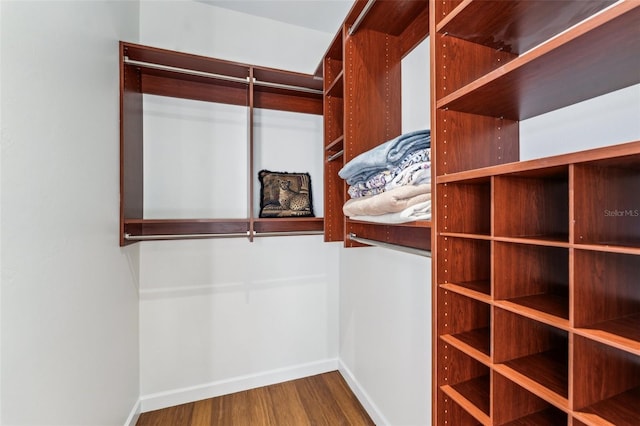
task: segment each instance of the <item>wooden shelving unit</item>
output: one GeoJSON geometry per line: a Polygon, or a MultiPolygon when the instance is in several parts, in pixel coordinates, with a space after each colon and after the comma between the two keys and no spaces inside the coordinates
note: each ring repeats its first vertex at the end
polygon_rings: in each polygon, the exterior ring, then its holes
{"type": "Polygon", "coordinates": [[[363,245],[348,238],[353,234],[366,239],[424,250],[431,250],[431,221],[421,221],[405,225],[389,225],[354,221],[344,217],[342,207],[348,198],[346,185],[337,172],[351,159],[401,134],[401,100],[400,96],[401,78],[400,60],[428,36],[428,2],[424,0],[376,1],[356,0],[323,58],[322,65],[324,80],[324,141],[326,154],[325,163],[325,241],[343,241],[348,248],[363,245]]]}
{"type": "Polygon", "coordinates": [[[320,232],[324,229],[324,218],[259,219],[254,217],[253,192],[259,190],[254,187],[253,152],[253,109],[258,108],[322,115],[323,109],[322,80],[310,75],[243,64],[129,43],[120,42],[120,74],[121,160],[120,245],[130,244],[138,239],[157,239],[200,238],[208,236],[245,236],[251,240],[256,234],[320,232]],[[243,106],[249,110],[249,174],[248,179],[249,211],[245,219],[209,218],[177,219],[144,219],[143,192],[143,94],[147,94],[243,106]]]}
{"type": "Polygon", "coordinates": [[[632,1],[446,1],[430,0],[432,94],[432,158],[435,176],[434,259],[434,424],[477,425],[636,425],[640,414],[640,288],[637,284],[640,266],[640,141],[623,141],[618,145],[519,163],[519,121],[640,83],[640,3],[632,1]]]}

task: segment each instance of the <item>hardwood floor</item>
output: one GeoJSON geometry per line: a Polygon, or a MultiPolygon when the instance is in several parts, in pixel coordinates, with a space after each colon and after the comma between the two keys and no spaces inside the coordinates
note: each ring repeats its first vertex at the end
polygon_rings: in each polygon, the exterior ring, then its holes
{"type": "Polygon", "coordinates": [[[334,426],[341,425],[366,426],[374,424],[338,371],[305,378],[177,406],[141,414],[136,426],[290,426],[321,425],[334,426]]]}

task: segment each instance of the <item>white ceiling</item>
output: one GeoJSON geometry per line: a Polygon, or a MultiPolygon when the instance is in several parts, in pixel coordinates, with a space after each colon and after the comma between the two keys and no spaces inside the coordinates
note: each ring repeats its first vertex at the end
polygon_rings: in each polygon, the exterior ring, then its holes
{"type": "Polygon", "coordinates": [[[257,16],[329,33],[336,33],[355,0],[195,0],[200,2],[257,16]]]}

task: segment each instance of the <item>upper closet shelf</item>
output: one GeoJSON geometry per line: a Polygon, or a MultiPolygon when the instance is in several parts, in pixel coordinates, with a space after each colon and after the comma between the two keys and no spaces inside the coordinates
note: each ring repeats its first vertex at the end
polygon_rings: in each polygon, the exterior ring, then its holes
{"type": "Polygon", "coordinates": [[[615,2],[615,0],[561,1],[536,0],[511,1],[464,0],[436,26],[438,32],[490,47],[499,50],[520,54],[536,46],[600,11],[615,2]],[[555,19],[548,19],[551,15],[555,19]]]}
{"type": "Polygon", "coordinates": [[[223,60],[128,43],[123,43],[124,69],[133,69],[140,73],[141,92],[157,95],[248,106],[250,102],[248,90],[248,86],[252,84],[254,107],[317,114],[322,114],[322,79],[316,76],[231,62],[223,60]],[[216,90],[209,90],[214,85],[216,90]]]}
{"type": "MultiPolygon", "coordinates": [[[[438,108],[516,120],[523,120],[617,90],[640,83],[640,1],[620,2],[590,18],[578,27],[571,28],[548,41],[531,49],[502,66],[436,102],[438,108]]],[[[527,47],[540,37],[536,34],[532,39],[525,35],[520,38],[505,38],[513,46],[527,47]]],[[[494,2],[465,2],[472,4],[473,9],[479,9],[488,14],[494,2]]],[[[441,25],[443,32],[457,27],[456,20],[451,19],[441,25]]],[[[579,2],[548,2],[553,3],[583,3],[579,2]]],[[[466,13],[466,8],[461,8],[460,14],[466,13]]]]}

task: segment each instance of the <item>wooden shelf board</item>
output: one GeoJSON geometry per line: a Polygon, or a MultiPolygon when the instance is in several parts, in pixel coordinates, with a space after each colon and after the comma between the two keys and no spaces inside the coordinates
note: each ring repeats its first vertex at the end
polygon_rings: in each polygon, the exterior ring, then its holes
{"type": "Polygon", "coordinates": [[[510,311],[563,329],[568,330],[570,326],[569,319],[569,302],[568,297],[552,294],[537,294],[500,301],[494,301],[495,305],[510,311]]]}
{"type": "Polygon", "coordinates": [[[317,231],[322,231],[324,228],[324,218],[312,217],[308,218],[302,217],[304,218],[268,218],[256,219],[254,222],[254,228],[256,232],[294,232],[317,231]]]}
{"type": "Polygon", "coordinates": [[[487,280],[479,280],[477,281],[450,283],[446,283],[440,284],[440,287],[447,290],[478,300],[485,303],[490,303],[492,299],[491,294],[490,282],[487,280]]]}
{"type": "MultiPolygon", "coordinates": [[[[447,385],[443,385],[440,389],[450,398],[458,405],[479,422],[483,425],[488,426],[492,425],[491,421],[490,416],[481,409],[476,406],[473,402],[466,398],[466,396],[457,391],[454,387],[447,385]]],[[[487,400],[489,397],[487,394],[487,400]]]]}
{"type": "Polygon", "coordinates": [[[362,224],[374,226],[386,226],[399,227],[422,228],[431,229],[431,221],[415,221],[403,223],[393,224],[373,222],[354,220],[347,217],[347,223],[358,224],[362,224]]]}
{"type": "Polygon", "coordinates": [[[340,71],[340,72],[326,90],[325,92],[326,96],[330,97],[343,98],[344,77],[344,71],[340,71]]]}
{"type": "MultiPolygon", "coordinates": [[[[149,236],[154,235],[159,235],[204,234],[211,233],[228,234],[248,232],[250,219],[244,219],[128,219],[124,220],[125,230],[130,229],[135,230],[135,235],[149,236]]],[[[259,232],[289,232],[322,231],[324,218],[280,218],[258,219],[254,220],[254,231],[259,232]]]]}
{"type": "Polygon", "coordinates": [[[311,74],[307,74],[289,71],[270,68],[252,66],[254,77],[258,82],[262,82],[293,86],[322,91],[323,87],[323,80],[311,74]]]}
{"type": "Polygon", "coordinates": [[[622,2],[590,19],[588,23],[575,27],[526,53],[451,94],[437,101],[437,108],[516,120],[523,120],[633,85],[640,82],[640,37],[633,37],[630,29],[640,27],[640,2],[622,2]],[[486,102],[487,98],[495,101],[486,102]]]}
{"type": "Polygon", "coordinates": [[[640,241],[634,241],[615,241],[595,243],[589,243],[585,244],[581,242],[575,245],[576,248],[584,249],[589,250],[604,251],[617,253],[632,254],[640,254],[640,241]]]}
{"type": "MultiPolygon", "coordinates": [[[[404,32],[416,18],[428,8],[428,2],[408,0],[391,2],[379,0],[375,2],[362,21],[360,28],[398,36],[404,32]]],[[[357,14],[349,14],[349,17],[353,16],[354,21],[357,14]]],[[[361,0],[360,3],[367,3],[361,0]]],[[[426,23],[430,20],[425,19],[426,23]]]]}
{"type": "Polygon", "coordinates": [[[451,335],[441,335],[440,339],[453,347],[454,347],[479,362],[489,367],[491,366],[491,360],[490,356],[477,348],[468,344],[465,342],[457,338],[458,335],[455,336],[451,335]]]}
{"type": "Polygon", "coordinates": [[[485,234],[467,233],[447,232],[440,232],[439,235],[445,237],[465,238],[467,239],[490,240],[494,239],[489,235],[485,234]]]}
{"type": "Polygon", "coordinates": [[[124,54],[132,60],[173,67],[241,78],[245,78],[249,76],[249,65],[238,63],[197,55],[190,54],[125,42],[121,42],[124,48],[124,54]]]}
{"type": "Polygon", "coordinates": [[[449,386],[443,386],[442,390],[455,400],[458,404],[479,420],[484,423],[485,419],[489,421],[490,405],[490,376],[486,375],[453,385],[449,386]],[[481,419],[478,419],[477,413],[482,413],[481,419]],[[477,410],[467,410],[470,406],[477,410]],[[456,391],[449,394],[448,390],[456,391]]]}
{"type": "Polygon", "coordinates": [[[485,365],[487,360],[490,360],[490,327],[485,327],[483,328],[476,329],[453,335],[450,336],[457,341],[462,342],[464,346],[472,348],[484,356],[483,358],[485,365]]]}
{"type": "Polygon", "coordinates": [[[497,236],[493,238],[496,241],[514,243],[536,245],[554,247],[569,248],[570,244],[568,241],[568,236],[563,235],[559,236],[535,235],[537,236],[497,236]]]}
{"type": "Polygon", "coordinates": [[[634,354],[640,356],[640,313],[615,319],[597,324],[576,328],[575,332],[583,336],[634,354]]]}
{"type": "Polygon", "coordinates": [[[614,0],[579,2],[569,2],[565,1],[555,2],[526,0],[528,1],[490,1],[467,0],[462,3],[440,22],[436,29],[439,33],[444,33],[493,48],[516,53],[521,53],[560,33],[614,2],[614,0]],[[556,19],[548,19],[551,15],[556,19]],[[490,35],[483,38],[482,34],[490,35]]]}
{"type": "MultiPolygon", "coordinates": [[[[422,221],[413,223],[401,224],[387,224],[352,220],[347,218],[345,221],[345,231],[347,235],[353,233],[358,237],[396,245],[430,251],[431,249],[431,221],[422,221]]],[[[360,246],[359,244],[348,239],[348,246],[360,246]]]]}
{"type": "Polygon", "coordinates": [[[552,407],[546,409],[529,415],[502,425],[505,426],[554,426],[567,424],[567,414],[559,410],[552,407]]]}
{"type": "Polygon", "coordinates": [[[640,418],[640,386],[607,399],[575,412],[574,417],[588,424],[598,425],[609,424],[621,426],[637,426],[640,418]]]}
{"type": "Polygon", "coordinates": [[[337,152],[343,149],[344,137],[344,135],[341,135],[331,142],[325,147],[325,151],[328,152],[337,152]]]}
{"type": "Polygon", "coordinates": [[[500,373],[517,382],[522,378],[526,378],[528,382],[533,382],[537,384],[533,389],[528,389],[533,393],[542,397],[540,390],[545,390],[554,395],[558,396],[562,403],[559,407],[567,408],[568,404],[568,370],[567,355],[566,351],[560,350],[556,350],[530,355],[501,364],[511,371],[518,373],[517,376],[500,373]]]}
{"type": "Polygon", "coordinates": [[[529,171],[540,170],[540,173],[544,173],[544,169],[552,168],[569,164],[575,164],[605,161],[611,166],[615,165],[617,161],[623,163],[631,161],[635,162],[640,161],[640,141],[630,141],[630,142],[572,153],[565,154],[518,162],[509,163],[466,171],[436,176],[436,184],[442,184],[452,182],[465,182],[471,180],[486,178],[493,176],[529,171]]]}

